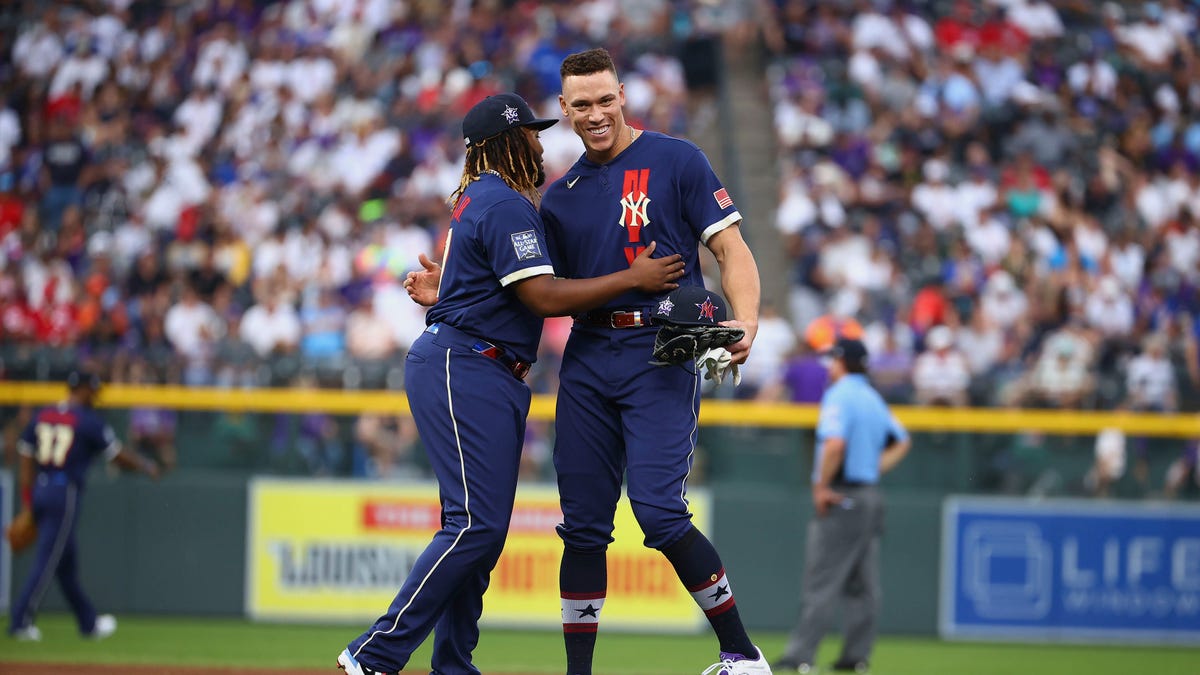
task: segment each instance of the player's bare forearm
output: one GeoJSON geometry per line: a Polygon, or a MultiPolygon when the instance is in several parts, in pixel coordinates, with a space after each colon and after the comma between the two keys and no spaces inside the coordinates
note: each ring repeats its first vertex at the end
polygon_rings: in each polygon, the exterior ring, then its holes
{"type": "Polygon", "coordinates": [[[828,487],[840,470],[843,462],[845,450],[845,440],[836,436],[824,440],[820,449],[821,457],[821,471],[818,480],[819,485],[828,487]]]}
{"type": "Polygon", "coordinates": [[[819,516],[823,516],[827,513],[829,506],[841,503],[843,496],[831,488],[831,484],[843,463],[845,451],[845,443],[843,438],[833,437],[825,440],[820,448],[821,458],[821,470],[819,478],[812,487],[812,495],[815,510],[819,516]]]}
{"type": "Polygon", "coordinates": [[[131,452],[127,450],[122,450],[113,458],[113,462],[122,468],[142,473],[152,478],[157,479],[159,474],[158,466],[155,462],[135,452],[131,452]]]}
{"type": "Polygon", "coordinates": [[[685,273],[684,264],[678,254],[660,258],[650,257],[657,244],[652,243],[636,257],[630,268],[615,273],[588,279],[565,279],[542,275],[518,282],[515,286],[515,291],[521,301],[535,313],[543,317],[571,315],[593,309],[627,292],[634,290],[655,294],[675,289],[679,285],[674,281],[685,273]]]}
{"type": "Polygon", "coordinates": [[[894,469],[907,454],[911,445],[910,439],[906,439],[894,442],[886,447],[880,457],[880,473],[885,474],[894,469]]]}
{"type": "Polygon", "coordinates": [[[713,253],[720,268],[722,288],[733,312],[733,320],[723,324],[745,329],[745,337],[740,341],[728,347],[736,365],[746,361],[757,332],[761,297],[761,284],[757,265],[753,255],[741,235],[740,226],[734,225],[710,237],[707,245],[713,253]]]}

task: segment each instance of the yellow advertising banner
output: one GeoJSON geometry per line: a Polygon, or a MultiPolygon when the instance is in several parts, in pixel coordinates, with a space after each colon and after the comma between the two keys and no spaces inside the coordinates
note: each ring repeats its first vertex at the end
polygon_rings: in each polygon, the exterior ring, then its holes
{"type": "MultiPolygon", "coordinates": [[[[438,491],[435,483],[377,483],[256,479],[251,482],[246,572],[246,612],[254,619],[314,621],[372,621],[385,611],[416,560],[440,525],[438,491]]],[[[506,547],[492,575],[484,603],[483,624],[497,626],[560,628],[558,579],[561,544],[554,527],[562,520],[555,488],[550,485],[523,485],[519,488],[506,547]]],[[[604,628],[688,632],[705,626],[703,615],[660,552],[643,546],[642,533],[624,497],[617,509],[613,544],[608,548],[608,593],[604,609],[604,628]]],[[[710,499],[705,491],[691,490],[688,497],[696,526],[706,532],[710,526],[710,499]]]]}

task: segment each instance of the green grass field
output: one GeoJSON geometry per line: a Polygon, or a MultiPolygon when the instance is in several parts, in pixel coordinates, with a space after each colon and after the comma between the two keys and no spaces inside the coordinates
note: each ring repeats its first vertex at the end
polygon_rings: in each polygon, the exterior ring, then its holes
{"type": "MultiPolygon", "coordinates": [[[[26,661],[53,662],[233,666],[271,668],[330,668],[338,651],[358,631],[356,626],[330,626],[254,624],[239,620],[154,617],[121,617],[118,633],[102,643],[80,640],[70,619],[64,615],[45,615],[38,620],[45,636],[41,643],[20,643],[0,638],[0,672],[8,672],[2,664],[26,661]]],[[[1103,646],[1006,645],[985,643],[951,643],[919,638],[884,638],[877,647],[872,673],[883,675],[1200,675],[1200,649],[1103,646]]],[[[601,634],[595,670],[598,675],[696,675],[714,660],[716,645],[708,634],[689,636],[601,634]]],[[[561,673],[562,641],[558,633],[485,629],[476,653],[476,663],[484,673],[561,673]]],[[[783,634],[755,634],[756,639],[768,658],[777,655],[784,641],[783,634]]],[[[428,643],[412,659],[409,670],[418,672],[429,663],[428,643]]],[[[831,640],[823,646],[821,663],[830,663],[836,656],[836,642],[831,640]]]]}

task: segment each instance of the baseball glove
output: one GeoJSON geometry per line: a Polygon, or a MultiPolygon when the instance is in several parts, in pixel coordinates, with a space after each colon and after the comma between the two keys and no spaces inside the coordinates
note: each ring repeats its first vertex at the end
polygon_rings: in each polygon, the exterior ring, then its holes
{"type": "Polygon", "coordinates": [[[32,512],[28,510],[22,510],[12,521],[6,531],[6,537],[14,554],[20,552],[36,541],[38,530],[32,512]]]}
{"type": "Polygon", "coordinates": [[[683,325],[664,322],[657,331],[651,364],[661,366],[683,364],[697,360],[710,349],[726,347],[744,338],[744,329],[723,326],[693,325],[683,325]]]}

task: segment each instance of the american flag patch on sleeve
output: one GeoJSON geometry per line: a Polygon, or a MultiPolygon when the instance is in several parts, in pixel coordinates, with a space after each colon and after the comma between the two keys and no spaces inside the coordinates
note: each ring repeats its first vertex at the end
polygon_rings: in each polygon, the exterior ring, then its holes
{"type": "Polygon", "coordinates": [[[713,193],[713,195],[720,208],[725,209],[733,205],[733,201],[729,196],[725,188],[721,188],[713,193]]]}

